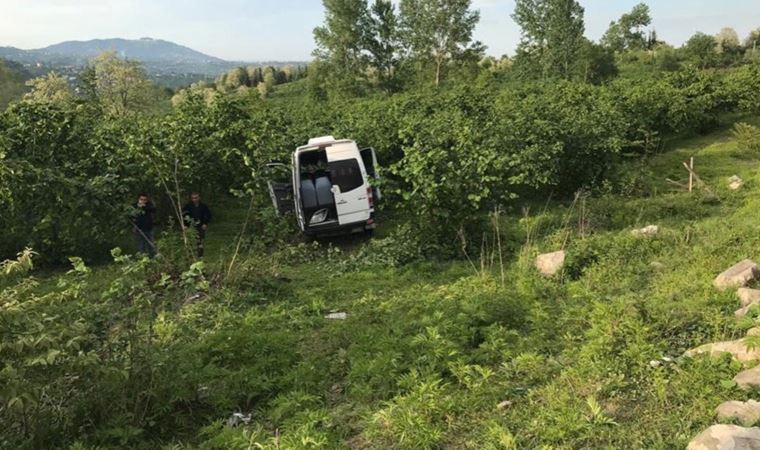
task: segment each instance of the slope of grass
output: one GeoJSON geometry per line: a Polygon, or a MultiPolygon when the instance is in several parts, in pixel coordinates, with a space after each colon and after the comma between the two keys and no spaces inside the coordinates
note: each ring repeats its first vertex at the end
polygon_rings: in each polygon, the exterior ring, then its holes
{"type": "MultiPolygon", "coordinates": [[[[80,362],[76,375],[66,362],[78,358],[67,350],[42,371],[26,367],[25,388],[56,390],[56,380],[66,380],[68,405],[38,409],[42,423],[23,439],[2,438],[2,447],[59,447],[77,437],[81,448],[405,448],[554,448],[684,448],[690,439],[715,421],[713,409],[724,400],[744,400],[754,395],[739,390],[729,381],[742,367],[726,359],[682,359],[684,350],[708,342],[742,336],[756,321],[732,317],[739,304],[733,292],[718,293],[710,283],[717,274],[743,258],[760,258],[760,157],[740,149],[726,130],[711,135],[679,141],[664,153],[625,168],[625,181],[609,186],[609,194],[585,197],[571,205],[553,205],[535,214],[503,219],[506,262],[503,279],[498,259],[488,256],[470,261],[421,262],[397,268],[354,265],[356,253],[303,244],[271,254],[246,253],[228,278],[212,277],[209,288],[193,273],[171,275],[184,281],[170,291],[134,284],[146,272],[162,283],[163,261],[138,271],[132,262],[98,269],[87,276],[78,294],[38,299],[24,314],[55,317],[50,327],[84,326],[87,348],[99,353],[100,372],[80,362]],[[564,272],[555,278],[540,277],[532,266],[535,254],[564,248],[569,255],[564,272]],[[686,178],[681,162],[694,155],[698,174],[721,201],[717,202],[699,188],[693,195],[664,181],[686,178]],[[657,223],[662,231],[653,238],[634,238],[631,229],[657,223]],[[250,426],[228,427],[224,421],[235,411],[251,415],[250,426]],[[738,192],[729,191],[727,178],[735,174],[745,178],[746,186],[738,192]],[[331,312],[346,312],[346,320],[325,319],[331,312]],[[110,352],[129,347],[118,358],[110,352]],[[62,410],[67,420],[55,419],[62,410]]],[[[230,246],[245,215],[245,207],[222,205],[209,237],[208,266],[214,266],[230,246]]],[[[0,417],[17,418],[8,409],[0,417]]],[[[58,292],[51,284],[44,292],[58,292]]]]}

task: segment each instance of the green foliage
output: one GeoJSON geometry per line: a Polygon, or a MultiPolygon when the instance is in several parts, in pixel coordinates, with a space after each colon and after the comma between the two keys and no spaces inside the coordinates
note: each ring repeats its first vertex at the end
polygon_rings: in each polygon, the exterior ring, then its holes
{"type": "Polygon", "coordinates": [[[397,397],[382,410],[376,413],[372,419],[372,426],[368,429],[367,438],[380,445],[403,449],[431,449],[439,447],[445,431],[445,417],[452,407],[451,401],[446,395],[440,379],[417,380],[417,374],[413,373],[405,383],[409,383],[409,393],[397,397]]]}
{"type": "Polygon", "coordinates": [[[717,44],[716,39],[712,36],[698,32],[687,41],[684,46],[684,51],[691,63],[702,69],[716,66],[717,61],[717,54],[716,50],[717,44]]]}
{"type": "Polygon", "coordinates": [[[99,245],[112,242],[112,230],[118,230],[125,221],[123,204],[113,200],[131,198],[130,188],[135,182],[135,174],[128,161],[118,159],[104,147],[92,145],[91,137],[96,133],[97,126],[87,113],[79,113],[68,107],[44,103],[24,103],[15,104],[3,115],[1,125],[6,139],[0,142],[5,158],[4,165],[8,170],[2,179],[8,205],[0,221],[5,232],[0,241],[2,247],[1,254],[13,254],[26,244],[32,246],[48,259],[60,260],[82,248],[97,249],[99,245]]]}
{"type": "Polygon", "coordinates": [[[742,112],[753,114],[760,112],[760,65],[749,65],[731,71],[725,78],[725,92],[724,97],[726,102],[733,107],[742,112]]]}
{"type": "Polygon", "coordinates": [[[332,266],[327,269],[341,273],[363,270],[374,267],[402,267],[412,263],[424,260],[426,256],[430,256],[441,253],[439,248],[432,242],[424,242],[417,230],[407,223],[394,229],[388,237],[372,239],[368,244],[363,246],[356,252],[349,254],[345,259],[339,260],[339,267],[332,266]]]}
{"type": "Polygon", "coordinates": [[[395,7],[390,0],[375,0],[370,7],[366,27],[367,31],[365,39],[367,39],[366,47],[369,54],[369,66],[375,71],[378,85],[390,92],[394,91],[397,87],[398,82],[396,73],[399,60],[399,20],[396,13],[395,7]]]}
{"type": "Polygon", "coordinates": [[[652,19],[643,3],[612,25],[602,47],[583,38],[583,8],[571,0],[519,0],[515,16],[525,35],[513,68],[511,58],[485,58],[471,34],[480,17],[469,0],[402,0],[398,12],[390,1],[326,0],[327,18],[315,32],[320,50],[304,81],[300,68],[241,67],[180,92],[166,112],[139,64],[104,54],[83,73],[74,97],[55,75],[33,81],[33,93],[0,114],[0,256],[0,304],[0,421],[4,426],[0,448],[487,448],[679,448],[712,421],[715,404],[739,393],[732,378],[742,367],[729,359],[678,358],[684,351],[709,340],[736,338],[753,324],[757,310],[736,324],[732,295],[715,293],[709,282],[717,272],[758,250],[755,166],[760,152],[755,118],[760,102],[760,70],[756,64],[736,66],[751,53],[728,29],[715,38],[696,35],[682,50],[671,49],[643,31],[652,19]],[[277,217],[266,192],[268,161],[285,159],[309,138],[329,133],[377,148],[382,169],[379,237],[365,242],[299,243],[292,217],[277,217]],[[128,205],[141,190],[152,193],[162,212],[157,259],[141,259],[115,248],[111,266],[85,265],[119,243],[128,228],[128,205]],[[190,251],[195,233],[179,234],[172,210],[189,190],[201,190],[224,205],[209,234],[216,253],[198,262],[190,251]],[[711,205],[662,181],[684,175],[680,161],[696,155],[699,175],[724,201],[711,205]],[[563,270],[554,278],[540,277],[533,268],[535,253],[563,248],[568,254],[563,270]],[[672,144],[675,134],[712,131],[739,114],[749,122],[710,136],[672,144]],[[36,265],[67,260],[72,270],[35,275],[36,265]],[[661,225],[658,236],[637,239],[629,230],[651,223],[661,225]],[[729,192],[724,180],[734,173],[748,180],[743,191],[729,192]]]}
{"type": "Polygon", "coordinates": [[[583,33],[585,29],[583,8],[576,0],[518,0],[512,18],[521,27],[522,39],[518,47],[515,63],[518,69],[532,77],[542,79],[553,78],[574,79],[574,69],[584,43],[583,33]]]}
{"type": "Polygon", "coordinates": [[[734,125],[733,134],[742,150],[746,150],[755,153],[760,153],[760,128],[746,123],[738,123],[734,125]]]}
{"type": "Polygon", "coordinates": [[[317,48],[314,55],[324,61],[331,72],[336,81],[340,83],[342,89],[351,92],[357,89],[357,78],[362,75],[366,67],[365,60],[362,55],[366,41],[366,28],[368,9],[367,0],[323,0],[325,11],[325,25],[314,29],[314,37],[317,48]]]}
{"type": "Polygon", "coordinates": [[[269,209],[264,164],[273,160],[288,160],[290,151],[314,136],[326,133],[349,137],[378,149],[381,164],[388,169],[383,179],[388,204],[417,218],[416,223],[454,246],[451,238],[462,226],[470,230],[479,223],[478,214],[558,186],[566,193],[597,184],[621,151],[651,154],[660,150],[663,137],[685,131],[705,132],[715,127],[724,111],[755,112],[760,84],[760,70],[748,65],[722,73],[690,70],[636,79],[618,79],[606,85],[595,86],[579,82],[502,84],[497,80],[475,85],[453,83],[443,89],[350,100],[269,99],[218,93],[212,99],[190,90],[170,113],[162,117],[135,116],[122,120],[99,115],[99,104],[73,102],[56,104],[25,102],[6,110],[1,121],[0,153],[5,159],[0,174],[0,199],[10,212],[0,218],[5,230],[2,254],[8,258],[30,244],[47,260],[63,261],[71,253],[90,258],[104,254],[110,246],[121,245],[121,231],[128,231],[125,208],[137,191],[152,191],[165,217],[171,215],[171,203],[188,190],[252,197],[257,218],[268,243],[290,239],[287,230],[261,214],[269,209]]]}
{"type": "Polygon", "coordinates": [[[401,0],[400,5],[401,37],[403,45],[417,62],[430,64],[434,69],[433,83],[438,86],[444,78],[444,71],[449,63],[473,58],[477,61],[482,55],[484,48],[479,42],[472,42],[473,31],[480,18],[479,12],[471,10],[471,0],[401,0]]]}
{"type": "Polygon", "coordinates": [[[256,66],[238,67],[218,76],[213,83],[203,82],[196,83],[185,89],[180,90],[172,101],[176,105],[184,101],[186,97],[194,93],[205,93],[209,91],[214,93],[225,92],[231,92],[246,93],[249,88],[258,89],[264,89],[259,87],[264,83],[265,89],[269,92],[274,86],[296,81],[303,77],[305,69],[301,66],[286,65],[281,67],[267,66],[256,66]]]}
{"type": "MultiPolygon", "coordinates": [[[[714,405],[740,393],[731,380],[743,367],[726,359],[678,358],[685,350],[709,341],[739,338],[752,321],[734,322],[735,294],[716,294],[709,281],[739,255],[751,254],[760,242],[754,232],[759,214],[752,182],[719,205],[705,205],[685,192],[654,193],[658,184],[622,196],[588,196],[572,205],[542,202],[541,215],[502,219],[515,248],[505,252],[504,278],[485,269],[476,273],[467,262],[424,260],[440,250],[426,246],[427,237],[408,225],[360,248],[338,249],[317,244],[284,247],[271,253],[251,243],[230,275],[211,259],[202,264],[181,258],[134,259],[116,250],[112,266],[88,268],[81,259],[71,259],[73,271],[36,280],[22,272],[0,279],[1,329],[0,420],[7,425],[0,448],[340,448],[350,445],[361,448],[679,448],[713,421],[714,405]],[[564,272],[556,278],[543,278],[532,269],[534,250],[562,246],[569,252],[564,272]],[[662,233],[650,238],[636,238],[629,231],[643,223],[659,223],[662,233]],[[235,411],[250,419],[250,423],[227,421],[235,411]],[[327,320],[326,314],[345,311],[345,320],[327,320]]],[[[751,181],[746,165],[759,159],[750,153],[735,161],[736,145],[728,132],[682,143],[674,151],[618,168],[621,172],[654,171],[640,183],[659,183],[687,155],[695,155],[706,183],[714,184],[735,171],[751,181]]],[[[584,129],[615,104],[602,97],[581,102],[599,87],[566,83],[552,90],[547,114],[570,110],[584,129]]],[[[512,107],[540,118],[539,104],[530,111],[528,98],[547,88],[535,85],[498,100],[496,110],[523,99],[512,107]]],[[[552,136],[576,152],[581,138],[566,132],[552,136]]],[[[400,111],[415,111],[407,104],[395,104],[400,111]]],[[[365,129],[352,113],[351,126],[365,129]]],[[[476,99],[465,107],[475,112],[476,99]]],[[[162,249],[176,245],[161,241],[162,249]]]]}
{"type": "Polygon", "coordinates": [[[595,84],[599,84],[613,78],[618,75],[619,71],[615,62],[614,54],[610,51],[602,46],[587,40],[585,40],[580,53],[579,62],[576,62],[577,70],[582,73],[581,80],[595,84]]]}
{"type": "Polygon", "coordinates": [[[116,116],[122,116],[134,111],[146,110],[151,102],[152,93],[151,84],[146,75],[141,63],[137,61],[119,59],[114,52],[105,52],[92,60],[94,90],[100,103],[105,111],[116,116]]]}
{"type": "Polygon", "coordinates": [[[651,24],[652,19],[649,6],[643,3],[639,3],[633,7],[631,11],[622,15],[619,21],[611,23],[609,28],[601,40],[601,44],[614,51],[621,52],[625,50],[639,50],[647,47],[647,40],[643,29],[651,24]]]}
{"type": "Polygon", "coordinates": [[[67,80],[55,72],[51,72],[46,76],[29,80],[26,84],[31,88],[31,92],[25,95],[24,99],[28,101],[38,101],[55,103],[73,101],[73,91],[67,80]]]}
{"type": "Polygon", "coordinates": [[[7,260],[0,262],[0,274],[7,276],[29,273],[34,268],[33,259],[37,254],[28,247],[21,252],[19,252],[15,260],[7,260]]]}

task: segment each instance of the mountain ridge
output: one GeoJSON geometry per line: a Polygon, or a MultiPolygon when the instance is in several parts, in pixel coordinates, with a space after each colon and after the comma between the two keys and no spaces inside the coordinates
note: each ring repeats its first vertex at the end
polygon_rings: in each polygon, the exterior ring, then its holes
{"type": "Polygon", "coordinates": [[[210,80],[234,68],[248,65],[261,66],[269,65],[278,66],[304,63],[299,61],[230,61],[203,53],[186,46],[165,40],[145,37],[138,39],[114,38],[82,40],[68,40],[40,48],[27,50],[8,46],[0,46],[0,59],[19,63],[34,76],[41,76],[53,70],[67,76],[76,78],[84,66],[100,53],[107,51],[115,51],[119,57],[140,61],[151,79],[166,87],[177,88],[202,80],[210,80]]]}
{"type": "Polygon", "coordinates": [[[22,49],[14,47],[0,47],[0,57],[5,57],[9,59],[21,59],[25,62],[33,62],[29,60],[65,58],[80,62],[84,60],[88,60],[105,51],[114,51],[123,57],[140,60],[144,62],[161,62],[165,61],[177,63],[210,63],[223,64],[231,62],[220,58],[203,53],[186,46],[165,40],[146,37],[137,39],[114,38],[82,40],[70,40],[35,49],[22,49]]]}

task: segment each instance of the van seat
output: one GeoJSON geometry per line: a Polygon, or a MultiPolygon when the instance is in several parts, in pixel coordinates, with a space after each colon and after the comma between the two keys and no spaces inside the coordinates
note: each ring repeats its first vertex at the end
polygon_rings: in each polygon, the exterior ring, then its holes
{"type": "Polygon", "coordinates": [[[327,175],[317,176],[315,182],[316,194],[319,207],[326,207],[334,205],[334,197],[332,191],[332,184],[329,179],[327,175]]]}
{"type": "Polygon", "coordinates": [[[301,196],[301,201],[304,209],[318,208],[317,192],[314,184],[308,176],[305,177],[302,177],[300,190],[301,196]]]}

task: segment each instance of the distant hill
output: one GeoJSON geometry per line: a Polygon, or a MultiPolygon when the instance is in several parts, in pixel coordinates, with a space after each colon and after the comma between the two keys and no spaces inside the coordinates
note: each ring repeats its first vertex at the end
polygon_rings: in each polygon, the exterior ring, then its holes
{"type": "Polygon", "coordinates": [[[40,54],[54,56],[63,56],[88,60],[105,51],[116,51],[120,56],[145,62],[204,63],[226,63],[222,59],[207,55],[176,43],[158,39],[144,38],[137,40],[117,39],[98,39],[86,41],[68,41],[32,51],[40,54]]]}
{"type": "Polygon", "coordinates": [[[116,38],[114,39],[97,39],[86,41],[67,41],[39,49],[23,50],[12,47],[0,47],[0,57],[21,62],[47,62],[56,61],[85,62],[90,59],[105,51],[115,51],[121,56],[126,58],[140,60],[146,63],[157,62],[208,64],[223,64],[227,62],[219,58],[214,57],[175,43],[158,39],[145,38],[134,40],[116,38]]]}
{"type": "MultiPolygon", "coordinates": [[[[68,76],[77,76],[82,66],[99,54],[105,51],[115,51],[120,57],[142,61],[149,76],[156,82],[165,86],[174,88],[188,85],[195,81],[209,80],[236,67],[253,65],[258,66],[270,65],[280,67],[290,63],[285,62],[249,63],[237,61],[227,61],[172,42],[158,39],[146,38],[134,40],[116,38],[112,39],[97,39],[85,41],[67,41],[37,49],[25,50],[12,47],[0,47],[0,58],[21,63],[32,74],[36,76],[44,74],[51,70],[56,70],[68,76]]],[[[297,65],[303,63],[293,62],[297,65]]]]}

